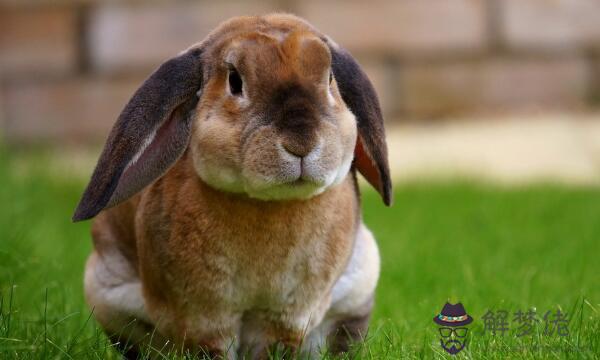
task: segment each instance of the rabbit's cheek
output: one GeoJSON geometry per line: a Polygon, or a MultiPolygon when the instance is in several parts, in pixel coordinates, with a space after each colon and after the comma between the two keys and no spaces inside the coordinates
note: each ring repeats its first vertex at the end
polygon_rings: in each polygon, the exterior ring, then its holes
{"type": "Polygon", "coordinates": [[[325,187],[334,182],[336,165],[339,162],[339,151],[337,151],[335,144],[325,142],[321,140],[312,152],[302,160],[302,179],[312,182],[321,187],[325,187]]]}
{"type": "Polygon", "coordinates": [[[325,126],[319,133],[320,135],[318,145],[310,154],[303,159],[302,170],[302,178],[318,185],[322,188],[326,188],[336,183],[338,178],[338,174],[343,173],[344,178],[350,167],[351,161],[344,163],[343,152],[343,145],[339,140],[338,129],[332,126],[325,126]]]}
{"type": "Polygon", "coordinates": [[[340,156],[341,160],[336,170],[335,178],[332,185],[340,184],[346,177],[351,167],[354,157],[354,152],[357,136],[356,118],[349,110],[345,109],[338,114],[337,126],[335,135],[336,142],[339,146],[340,156]]]}
{"type": "Polygon", "coordinates": [[[191,150],[194,167],[197,173],[202,180],[211,186],[224,191],[233,192],[243,192],[243,187],[239,162],[239,144],[235,139],[239,139],[239,130],[231,124],[217,119],[209,120],[196,123],[193,135],[197,141],[192,142],[191,150]]]}

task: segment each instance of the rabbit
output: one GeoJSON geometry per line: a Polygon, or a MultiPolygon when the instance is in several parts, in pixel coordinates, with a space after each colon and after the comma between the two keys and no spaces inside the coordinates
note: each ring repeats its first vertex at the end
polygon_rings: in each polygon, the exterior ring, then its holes
{"type": "Polygon", "coordinates": [[[277,13],[260,16],[235,17],[221,24],[204,39],[158,67],[128,101],[111,132],[73,217],[74,222],[96,217],[91,229],[94,249],[87,261],[84,278],[86,299],[97,321],[111,338],[123,347],[124,355],[134,357],[149,344],[154,350],[168,347],[218,358],[265,358],[273,349],[288,354],[308,354],[314,357],[327,346],[332,352],[343,352],[366,335],[381,263],[374,237],[361,220],[357,171],[378,191],[387,206],[393,202],[383,119],[375,90],[353,56],[303,19],[290,14],[277,13]]]}

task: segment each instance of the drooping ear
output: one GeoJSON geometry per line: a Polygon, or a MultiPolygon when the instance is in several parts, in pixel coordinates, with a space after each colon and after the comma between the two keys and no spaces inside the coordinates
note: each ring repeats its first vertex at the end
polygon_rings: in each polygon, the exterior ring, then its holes
{"type": "Polygon", "coordinates": [[[92,218],[102,210],[115,205],[129,198],[166,172],[171,165],[182,155],[188,144],[191,130],[191,123],[198,100],[197,93],[202,84],[201,48],[193,48],[161,65],[141,86],[126,105],[112,129],[89,183],[74,213],[73,222],[92,218]]]}
{"type": "Polygon", "coordinates": [[[325,39],[332,54],[332,68],[341,96],[356,118],[357,122],[358,135],[355,150],[354,166],[379,193],[387,206],[392,204],[392,193],[385,136],[384,123],[377,95],[369,79],[354,58],[344,49],[329,39],[325,39]]]}

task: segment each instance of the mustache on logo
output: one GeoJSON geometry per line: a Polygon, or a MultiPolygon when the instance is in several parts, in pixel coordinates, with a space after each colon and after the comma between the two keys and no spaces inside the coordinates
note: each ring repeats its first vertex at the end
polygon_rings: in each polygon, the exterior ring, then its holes
{"type": "Polygon", "coordinates": [[[442,348],[446,351],[451,354],[455,354],[462,350],[464,346],[463,343],[457,340],[452,339],[447,341],[443,341],[441,338],[440,341],[442,348]]]}

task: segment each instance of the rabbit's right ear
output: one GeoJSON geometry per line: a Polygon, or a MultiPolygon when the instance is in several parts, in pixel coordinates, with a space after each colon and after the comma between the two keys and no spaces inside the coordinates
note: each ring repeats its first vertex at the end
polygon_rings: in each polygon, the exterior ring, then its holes
{"type": "Polygon", "coordinates": [[[332,57],[332,70],[343,100],[356,117],[358,134],[355,149],[354,166],[380,194],[385,204],[389,206],[392,201],[392,189],[385,138],[384,123],[378,99],[374,88],[367,76],[354,58],[345,50],[328,38],[323,39],[329,46],[332,57]]]}
{"type": "Polygon", "coordinates": [[[193,48],[169,60],[160,66],[143,84],[135,93],[123,110],[111,132],[89,183],[73,216],[73,222],[92,218],[105,208],[113,206],[127,199],[164,174],[175,161],[182,155],[188,144],[191,131],[191,124],[198,99],[197,93],[202,85],[201,48],[193,48]]]}

